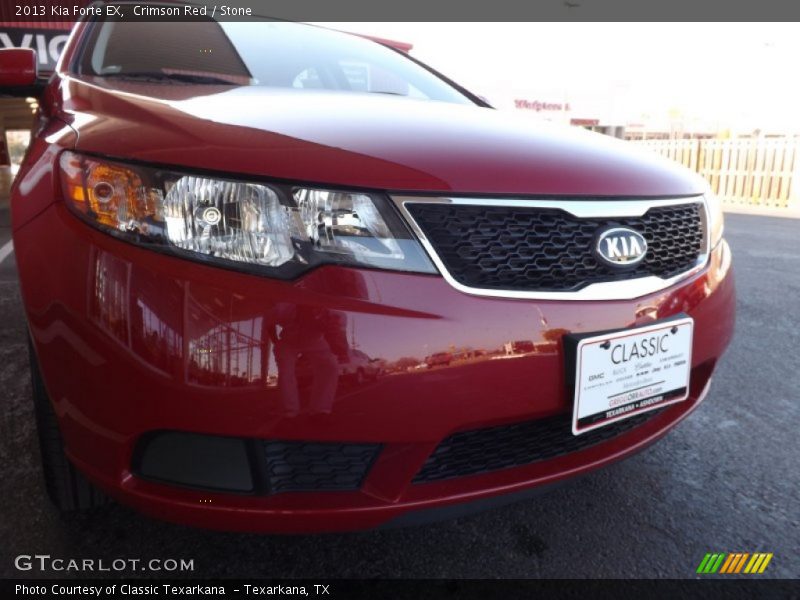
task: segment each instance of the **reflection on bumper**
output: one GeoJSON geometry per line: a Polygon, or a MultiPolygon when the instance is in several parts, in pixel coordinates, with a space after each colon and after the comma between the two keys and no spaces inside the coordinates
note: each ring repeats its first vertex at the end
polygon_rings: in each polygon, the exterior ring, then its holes
{"type": "Polygon", "coordinates": [[[56,204],[17,232],[18,259],[31,329],[47,386],[56,405],[70,457],[110,494],[143,510],[170,519],[224,529],[323,530],[372,527],[408,511],[515,491],[575,475],[630,454],[663,434],[695,406],[733,331],[734,287],[726,244],[713,251],[708,269],[673,287],[640,299],[603,302],[542,302],[481,298],[461,293],[437,276],[325,267],[291,283],[235,273],[160,255],[118,241],[86,227],[56,204]],[[641,326],[682,312],[695,318],[692,397],[613,439],[579,451],[525,465],[419,485],[412,480],[440,442],[454,432],[529,421],[569,412],[571,404],[565,390],[561,341],[563,334],[641,326]],[[131,475],[134,450],[142,436],[162,429],[259,440],[378,444],[383,447],[358,490],[253,496],[213,493],[146,481],[131,475]],[[40,252],[36,242],[46,237],[60,252],[40,252]]]}
{"type": "Polygon", "coordinates": [[[670,407],[647,422],[614,439],[594,447],[554,459],[486,474],[423,485],[410,485],[398,498],[389,498],[377,492],[386,473],[378,465],[360,491],[324,493],[289,493],[267,498],[227,494],[178,488],[142,480],[128,475],[120,485],[92,478],[118,500],[152,516],[200,527],[227,530],[278,532],[307,532],[340,531],[419,523],[487,508],[530,496],[564,481],[584,474],[639,452],[663,436],[702,402],[708,392],[710,379],[706,379],[698,393],[683,403],[670,407]]]}

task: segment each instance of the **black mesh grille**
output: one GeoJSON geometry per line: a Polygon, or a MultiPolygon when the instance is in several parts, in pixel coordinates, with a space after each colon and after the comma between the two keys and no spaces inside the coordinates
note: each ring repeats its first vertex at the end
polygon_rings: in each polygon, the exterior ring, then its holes
{"type": "Polygon", "coordinates": [[[429,457],[414,479],[414,483],[424,483],[520,466],[574,452],[613,438],[643,423],[661,411],[657,410],[620,421],[577,436],[571,434],[571,414],[560,415],[539,420],[457,433],[446,438],[429,457]]]}
{"type": "Polygon", "coordinates": [[[267,486],[270,493],[297,491],[354,490],[359,488],[380,449],[380,444],[354,444],[280,441],[264,441],[263,446],[266,459],[267,486]]]}
{"type": "Polygon", "coordinates": [[[529,291],[574,291],[593,283],[654,275],[665,278],[680,274],[695,265],[701,253],[704,239],[700,203],[652,208],[642,218],[580,219],[561,210],[483,205],[479,206],[418,203],[407,203],[406,207],[433,246],[449,272],[461,284],[474,288],[529,291]],[[594,255],[593,248],[598,229],[615,226],[629,227],[641,233],[647,241],[648,249],[645,259],[633,269],[621,271],[601,263],[594,255]]]}

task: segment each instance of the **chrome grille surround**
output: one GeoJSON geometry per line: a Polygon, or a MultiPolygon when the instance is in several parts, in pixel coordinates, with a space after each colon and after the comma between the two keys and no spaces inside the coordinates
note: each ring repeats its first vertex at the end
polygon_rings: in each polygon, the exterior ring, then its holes
{"type": "Polygon", "coordinates": [[[424,247],[444,278],[455,288],[465,293],[481,296],[518,299],[559,300],[628,300],[661,291],[701,271],[707,265],[710,252],[709,217],[703,196],[661,199],[557,199],[553,198],[541,199],[437,197],[425,196],[395,195],[392,200],[424,247]],[[548,291],[482,288],[465,285],[457,280],[451,273],[421,226],[408,209],[410,204],[441,204],[457,206],[507,207],[511,209],[535,209],[560,210],[578,219],[608,219],[636,217],[644,216],[651,208],[699,204],[703,237],[702,248],[695,263],[684,271],[668,278],[650,276],[593,283],[575,291],[548,291]]]}

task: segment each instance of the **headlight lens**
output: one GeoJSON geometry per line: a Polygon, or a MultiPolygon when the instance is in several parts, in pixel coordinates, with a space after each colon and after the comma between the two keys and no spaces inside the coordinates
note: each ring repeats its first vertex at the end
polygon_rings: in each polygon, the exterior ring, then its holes
{"type": "Polygon", "coordinates": [[[708,230],[711,238],[711,249],[715,248],[722,238],[724,227],[724,218],[721,200],[714,194],[708,191],[704,196],[708,212],[709,218],[708,230]]]}
{"type": "Polygon", "coordinates": [[[61,176],[67,205],[86,221],[116,236],[141,245],[156,247],[194,258],[216,261],[240,268],[256,267],[275,277],[291,278],[319,264],[343,264],[430,273],[435,269],[417,241],[383,196],[376,194],[232,180],[131,165],[65,152],[60,157],[61,176]]]}

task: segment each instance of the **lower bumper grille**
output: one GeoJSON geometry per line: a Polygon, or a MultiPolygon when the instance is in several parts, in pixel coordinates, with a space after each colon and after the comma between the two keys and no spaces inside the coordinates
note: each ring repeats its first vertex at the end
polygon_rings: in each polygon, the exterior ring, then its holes
{"type": "Polygon", "coordinates": [[[210,435],[176,431],[157,431],[142,436],[134,453],[132,469],[138,477],[167,484],[212,491],[264,495],[292,492],[352,491],[360,488],[381,449],[381,445],[376,443],[354,443],[262,440],[210,435]]]}
{"type": "Polygon", "coordinates": [[[521,466],[574,452],[611,439],[642,424],[660,412],[657,410],[620,421],[577,436],[573,435],[571,429],[571,413],[539,420],[455,433],[444,440],[429,457],[414,479],[413,483],[426,483],[521,466]]]}
{"type": "Polygon", "coordinates": [[[380,448],[380,444],[359,444],[269,441],[263,443],[264,453],[266,460],[267,488],[272,493],[295,491],[311,491],[356,490],[360,488],[367,473],[380,448]]]}

